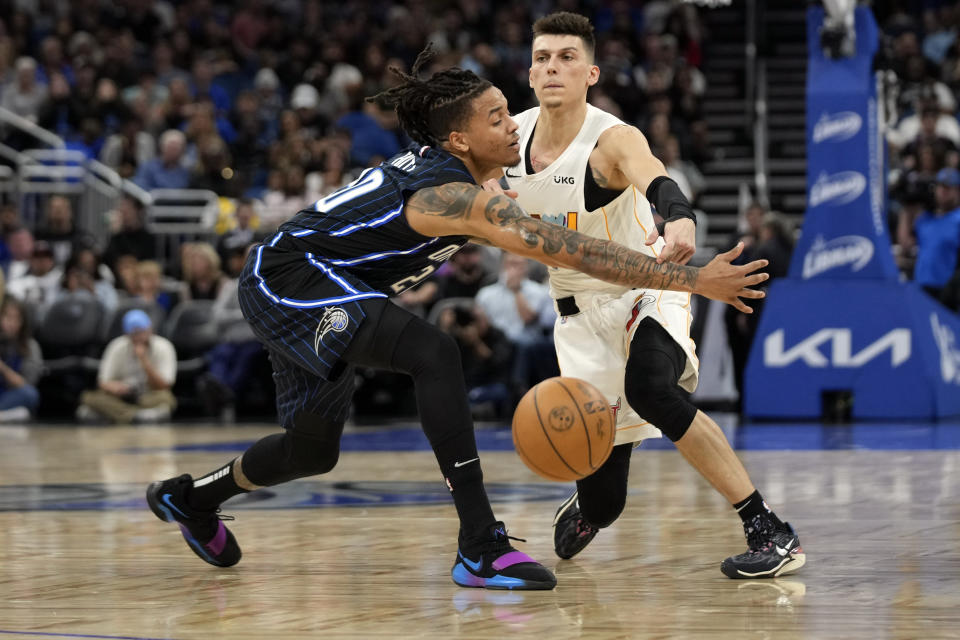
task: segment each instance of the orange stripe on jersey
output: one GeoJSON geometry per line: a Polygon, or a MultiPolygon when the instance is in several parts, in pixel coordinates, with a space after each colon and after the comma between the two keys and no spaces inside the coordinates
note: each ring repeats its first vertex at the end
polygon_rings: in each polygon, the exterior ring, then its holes
{"type": "MultiPolygon", "coordinates": [[[[633,185],[631,185],[634,198],[634,202],[633,209],[634,216],[637,223],[641,228],[644,234],[644,240],[646,240],[647,235],[647,231],[645,227],[639,218],[637,211],[637,200],[638,196],[636,187],[633,185]]],[[[656,250],[654,245],[651,245],[650,248],[656,258],[659,256],[659,252],[656,250]]]]}
{"type": "Polygon", "coordinates": [[[650,425],[650,422],[642,422],[642,423],[626,426],[620,427],[616,427],[616,431],[621,431],[638,428],[650,425]]]}
{"type": "Polygon", "coordinates": [[[699,369],[699,359],[696,353],[696,344],[690,335],[690,331],[692,323],[692,310],[691,308],[692,294],[688,294],[688,299],[687,304],[683,307],[687,314],[687,324],[686,329],[691,353],[695,362],[695,367],[699,369]]]}
{"type": "Polygon", "coordinates": [[[572,211],[567,213],[567,228],[571,230],[578,230],[578,212],[572,211]]]}
{"type": "Polygon", "coordinates": [[[603,215],[604,219],[605,227],[607,235],[609,240],[613,240],[609,230],[607,215],[604,207],[601,207],[601,211],[603,215]]]}

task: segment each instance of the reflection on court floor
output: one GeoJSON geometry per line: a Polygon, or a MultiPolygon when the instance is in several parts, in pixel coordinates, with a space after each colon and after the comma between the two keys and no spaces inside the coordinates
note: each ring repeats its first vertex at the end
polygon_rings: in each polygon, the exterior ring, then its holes
{"type": "Polygon", "coordinates": [[[425,440],[416,426],[353,429],[344,436],[344,453],[334,472],[241,496],[224,505],[245,557],[234,569],[219,570],[202,563],[186,548],[176,528],[158,521],[143,506],[143,491],[150,480],[182,473],[200,474],[235,456],[254,440],[277,429],[272,425],[225,427],[187,425],[130,428],[0,427],[0,637],[193,638],[433,637],[670,638],[952,638],[960,622],[960,424],[738,425],[728,419],[723,426],[768,501],[797,528],[808,557],[807,567],[783,580],[731,582],[718,572],[721,559],[744,548],[739,522],[729,505],[696,474],[668,442],[646,443],[632,458],[628,505],[621,518],[572,561],[559,561],[552,552],[553,511],[573,486],[543,481],[525,468],[511,448],[509,430],[492,428],[477,431],[485,478],[496,513],[522,541],[518,547],[556,570],[559,586],[547,593],[487,592],[457,588],[448,577],[456,549],[457,521],[447,491],[425,440]]]}

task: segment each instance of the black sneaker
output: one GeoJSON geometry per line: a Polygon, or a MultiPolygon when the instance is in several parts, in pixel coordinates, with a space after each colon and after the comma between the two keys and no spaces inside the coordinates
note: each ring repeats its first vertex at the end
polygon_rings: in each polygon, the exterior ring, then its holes
{"type": "Polygon", "coordinates": [[[241,558],[241,551],[233,535],[221,520],[233,520],[233,517],[219,515],[219,509],[212,511],[199,511],[189,508],[184,497],[185,491],[193,485],[191,475],[184,475],[150,484],[146,492],[146,500],[152,512],[163,521],[177,523],[191,550],[209,564],[220,567],[234,566],[241,558]]]}
{"type": "Polygon", "coordinates": [[[466,545],[461,543],[451,574],[454,582],[460,586],[492,589],[549,590],[556,586],[556,578],[552,572],[525,554],[514,549],[509,540],[524,540],[508,536],[503,522],[496,522],[490,528],[488,540],[475,544],[466,545]]]}
{"type": "Polygon", "coordinates": [[[798,537],[788,522],[779,527],[768,517],[762,514],[756,516],[748,523],[743,523],[749,549],[744,553],[728,558],[721,563],[721,571],[727,576],[734,579],[771,578],[793,572],[801,568],[805,563],[805,556],[798,537]]]}
{"type": "Polygon", "coordinates": [[[562,559],[569,559],[581,551],[589,544],[599,531],[599,529],[591,525],[582,518],[578,502],[578,492],[575,491],[569,498],[560,505],[554,519],[554,541],[556,554],[562,559]]]}

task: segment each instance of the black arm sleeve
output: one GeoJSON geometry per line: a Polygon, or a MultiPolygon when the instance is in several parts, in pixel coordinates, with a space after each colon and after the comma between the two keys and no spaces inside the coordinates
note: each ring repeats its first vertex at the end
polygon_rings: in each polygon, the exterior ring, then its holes
{"type": "Polygon", "coordinates": [[[665,221],[657,225],[658,231],[662,236],[665,223],[681,218],[690,218],[696,225],[697,219],[689,202],[680,190],[676,182],[667,176],[658,176],[649,185],[646,192],[646,199],[654,204],[658,212],[665,221]]]}

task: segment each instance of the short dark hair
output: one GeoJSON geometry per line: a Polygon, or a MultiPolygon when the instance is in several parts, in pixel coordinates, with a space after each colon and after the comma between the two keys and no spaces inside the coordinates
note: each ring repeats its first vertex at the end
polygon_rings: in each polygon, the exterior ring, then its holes
{"type": "Polygon", "coordinates": [[[418,56],[409,75],[394,67],[390,67],[391,71],[401,79],[400,84],[365,100],[395,108],[401,128],[418,144],[437,147],[446,140],[452,131],[460,130],[472,114],[472,100],[492,86],[491,82],[478,76],[473,72],[453,67],[437,72],[425,80],[418,77],[420,69],[435,56],[435,52],[430,43],[418,56]]]}
{"type": "Polygon", "coordinates": [[[595,44],[594,27],[586,16],[564,11],[549,14],[537,20],[533,26],[533,38],[543,35],[571,35],[579,37],[583,41],[585,50],[590,59],[594,58],[595,44]]]}

